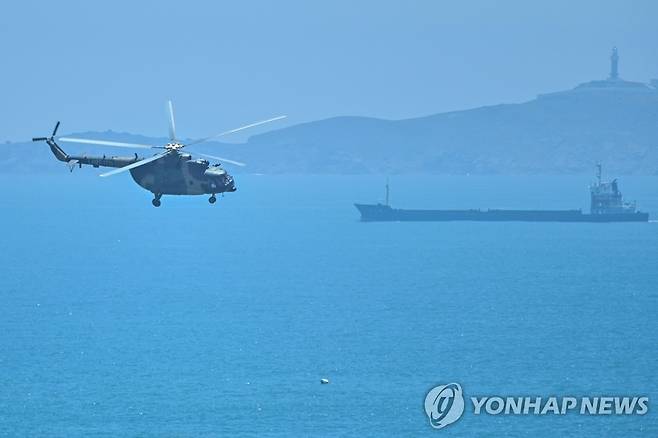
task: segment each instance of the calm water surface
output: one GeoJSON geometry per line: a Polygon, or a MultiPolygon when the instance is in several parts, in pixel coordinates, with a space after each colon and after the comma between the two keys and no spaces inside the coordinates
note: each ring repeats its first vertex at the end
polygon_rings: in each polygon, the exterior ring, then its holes
{"type": "MultiPolygon", "coordinates": [[[[44,177],[2,176],[0,279],[0,436],[191,436],[250,435],[269,436],[519,436],[658,436],[658,368],[658,224],[422,223],[360,223],[352,203],[382,199],[383,177],[237,176],[238,190],[210,206],[203,197],[164,198],[160,210],[150,206],[150,196],[124,175],[105,180],[77,171],[44,177]],[[467,411],[460,421],[439,432],[430,428],[422,407],[426,392],[437,384],[455,381],[470,395],[649,395],[650,413],[642,417],[546,416],[476,416],[467,411]],[[318,384],[323,376],[332,380],[330,385],[318,384]]],[[[589,179],[583,177],[393,177],[391,202],[400,207],[473,208],[587,208],[589,179]]],[[[658,219],[658,178],[621,178],[621,189],[658,219]]]]}

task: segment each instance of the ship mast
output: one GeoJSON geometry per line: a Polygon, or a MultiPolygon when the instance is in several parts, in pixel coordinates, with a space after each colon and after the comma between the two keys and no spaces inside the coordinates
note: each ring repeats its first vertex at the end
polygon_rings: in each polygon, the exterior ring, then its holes
{"type": "Polygon", "coordinates": [[[390,190],[389,185],[389,181],[388,177],[386,181],[385,192],[385,205],[388,206],[389,206],[389,200],[390,190]]]}
{"type": "Polygon", "coordinates": [[[597,173],[596,173],[598,184],[601,185],[602,179],[602,167],[601,163],[597,163],[596,168],[597,166],[597,173]]]}
{"type": "Polygon", "coordinates": [[[616,80],[619,78],[618,67],[619,58],[618,53],[617,47],[613,47],[612,52],[610,59],[610,71],[609,80],[616,80]]]}

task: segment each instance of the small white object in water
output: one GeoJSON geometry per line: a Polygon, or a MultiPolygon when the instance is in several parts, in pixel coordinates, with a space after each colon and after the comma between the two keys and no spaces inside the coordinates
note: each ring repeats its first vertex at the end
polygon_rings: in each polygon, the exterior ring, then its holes
{"type": "Polygon", "coordinates": [[[329,380],[325,378],[323,378],[320,380],[321,384],[329,384],[329,380]]]}

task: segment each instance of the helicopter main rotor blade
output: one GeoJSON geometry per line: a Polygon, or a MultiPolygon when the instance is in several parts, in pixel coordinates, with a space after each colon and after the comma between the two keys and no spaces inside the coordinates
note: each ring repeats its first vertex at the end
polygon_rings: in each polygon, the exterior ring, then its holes
{"type": "Polygon", "coordinates": [[[242,167],[246,166],[246,164],[241,162],[236,161],[225,158],[215,156],[197,152],[192,152],[192,154],[201,156],[215,160],[219,161],[223,163],[227,163],[242,167]]]}
{"type": "Polygon", "coordinates": [[[109,146],[117,147],[130,148],[147,149],[160,148],[160,147],[149,145],[118,142],[100,140],[86,139],[66,137],[59,137],[59,141],[75,143],[90,144],[109,146]]]}
{"type": "Polygon", "coordinates": [[[237,128],[227,131],[208,137],[196,140],[192,142],[185,144],[185,146],[189,146],[205,142],[210,140],[246,129],[275,121],[286,118],[288,116],[284,115],[253,123],[237,128]]]}
{"type": "Polygon", "coordinates": [[[171,100],[169,100],[167,106],[168,110],[169,122],[169,138],[171,142],[176,142],[175,122],[173,109],[173,105],[171,100]]]}
{"type": "Polygon", "coordinates": [[[131,164],[111,171],[100,175],[102,177],[106,177],[122,173],[141,166],[152,162],[162,158],[170,153],[170,150],[162,153],[155,155],[149,158],[144,159],[131,164]]]}

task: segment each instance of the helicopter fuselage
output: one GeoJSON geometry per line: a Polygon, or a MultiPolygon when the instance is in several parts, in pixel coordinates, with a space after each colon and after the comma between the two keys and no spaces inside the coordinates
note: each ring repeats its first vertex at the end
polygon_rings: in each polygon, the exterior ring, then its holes
{"type": "Polygon", "coordinates": [[[193,195],[214,194],[226,192],[232,192],[236,190],[233,177],[218,165],[211,166],[208,161],[203,159],[193,160],[189,154],[175,153],[139,167],[130,170],[131,175],[135,182],[145,189],[157,195],[193,195]]]}

